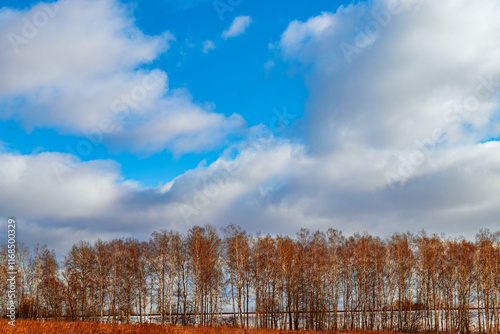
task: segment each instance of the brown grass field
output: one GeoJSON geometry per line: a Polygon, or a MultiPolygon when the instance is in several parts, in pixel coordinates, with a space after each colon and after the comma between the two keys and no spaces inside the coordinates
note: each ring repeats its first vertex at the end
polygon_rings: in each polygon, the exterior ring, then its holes
{"type": "Polygon", "coordinates": [[[226,327],[193,327],[165,326],[150,324],[105,324],[81,322],[46,321],[20,320],[16,320],[16,327],[8,326],[8,320],[0,320],[0,333],[44,334],[48,333],[67,334],[152,334],[313,334],[317,333],[326,334],[334,334],[338,333],[347,334],[394,334],[394,332],[374,332],[370,331],[342,332],[337,332],[327,331],[323,332],[307,331],[291,331],[256,329],[245,329],[226,327]]]}

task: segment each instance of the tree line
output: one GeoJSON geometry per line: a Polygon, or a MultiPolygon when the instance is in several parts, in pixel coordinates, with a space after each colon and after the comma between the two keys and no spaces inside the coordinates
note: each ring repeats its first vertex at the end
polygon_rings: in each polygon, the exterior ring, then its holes
{"type": "MultiPolygon", "coordinates": [[[[393,234],[385,239],[361,233],[346,237],[338,230],[318,231],[300,230],[295,237],[250,235],[238,226],[230,225],[218,231],[211,225],[193,227],[185,234],[163,230],[153,233],[148,241],[130,239],[99,240],[92,244],[81,240],[69,250],[62,261],[57,261],[55,254],[44,245],[36,245],[31,251],[20,243],[17,248],[17,317],[34,319],[45,318],[109,322],[151,321],[153,315],[163,324],[225,324],[263,328],[331,330],[378,330],[500,333],[500,233],[483,230],[477,234],[474,242],[465,239],[425,234],[393,234]]],[[[0,280],[5,283],[7,276],[7,247],[3,243],[0,280]]],[[[7,305],[7,285],[2,283],[1,304],[7,305]]]]}

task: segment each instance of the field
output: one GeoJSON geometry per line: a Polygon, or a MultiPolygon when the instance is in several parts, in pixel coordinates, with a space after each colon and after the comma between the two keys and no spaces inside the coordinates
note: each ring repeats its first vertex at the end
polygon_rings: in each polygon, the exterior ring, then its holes
{"type": "MultiPolygon", "coordinates": [[[[16,327],[9,326],[7,320],[0,320],[0,333],[44,334],[48,333],[67,334],[288,334],[313,334],[317,333],[326,334],[335,334],[336,332],[294,331],[289,331],[258,329],[244,329],[225,327],[193,327],[163,326],[151,324],[105,324],[81,322],[54,322],[50,321],[44,322],[29,320],[16,320],[16,327]]],[[[381,332],[358,331],[354,332],[338,332],[345,334],[394,334],[394,332],[381,332]]]]}

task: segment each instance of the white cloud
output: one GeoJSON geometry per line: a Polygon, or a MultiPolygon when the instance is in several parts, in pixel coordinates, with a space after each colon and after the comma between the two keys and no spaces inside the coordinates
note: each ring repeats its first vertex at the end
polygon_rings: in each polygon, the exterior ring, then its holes
{"type": "MultiPolygon", "coordinates": [[[[203,108],[191,103],[191,99],[186,97],[188,93],[184,90],[175,90],[168,101],[158,101],[156,107],[165,110],[171,110],[169,114],[158,115],[154,114],[149,117],[141,116],[135,116],[139,121],[130,128],[115,134],[110,140],[110,146],[124,146],[135,152],[157,152],[168,145],[175,154],[198,151],[202,148],[209,149],[222,142],[228,134],[233,133],[245,123],[244,119],[238,114],[233,114],[229,117],[208,111],[208,107],[203,108]]],[[[130,117],[130,123],[135,119],[130,117]]]]}
{"type": "Polygon", "coordinates": [[[335,20],[335,15],[330,13],[323,13],[322,15],[310,18],[306,22],[294,21],[289,24],[285,32],[282,34],[279,46],[287,57],[291,56],[298,52],[306,43],[310,43],[311,39],[318,38],[328,32],[331,32],[334,26],[335,20]]]}
{"type": "Polygon", "coordinates": [[[159,36],[145,36],[135,25],[128,8],[113,0],[85,0],[80,1],[59,2],[49,6],[42,4],[37,5],[28,10],[3,9],[0,13],[0,35],[11,36],[0,40],[0,71],[3,79],[0,83],[0,118],[18,120],[29,130],[35,127],[48,127],[57,129],[60,133],[82,135],[89,132],[104,134],[104,142],[120,149],[131,148],[117,144],[120,138],[129,138],[128,143],[142,143],[143,147],[135,145],[134,149],[161,151],[166,148],[179,153],[185,149],[194,150],[206,150],[218,145],[225,136],[240,130],[243,122],[240,116],[225,117],[202,105],[194,103],[192,97],[185,93],[179,94],[177,90],[169,90],[167,74],[160,70],[141,69],[168,49],[175,37],[167,31],[159,36]],[[176,128],[169,125],[172,118],[191,116],[190,122],[177,122],[176,128]],[[204,143],[197,139],[199,133],[217,133],[204,143]],[[154,136],[143,129],[155,123],[156,132],[154,136]],[[41,21],[40,17],[47,17],[47,22],[41,21]],[[34,28],[34,33],[27,34],[34,28]]]}
{"type": "Polygon", "coordinates": [[[0,183],[2,191],[0,195],[0,212],[26,219],[38,219],[56,218],[60,219],[88,217],[105,213],[112,208],[121,196],[119,172],[119,167],[114,161],[99,160],[88,162],[79,162],[77,158],[68,154],[52,153],[43,153],[31,155],[22,155],[10,152],[1,152],[0,157],[0,183]],[[58,177],[64,173],[64,182],[58,177]],[[70,174],[65,172],[71,168],[70,174]]]}
{"type": "Polygon", "coordinates": [[[214,42],[210,40],[207,40],[203,42],[203,46],[202,49],[203,53],[207,53],[211,50],[217,49],[216,48],[216,46],[214,42]]]}
{"type": "Polygon", "coordinates": [[[235,37],[245,33],[246,29],[251,25],[252,20],[250,16],[237,16],[233,21],[231,25],[228,29],[223,31],[222,36],[225,39],[235,37]]]}
{"type": "MultiPolygon", "coordinates": [[[[483,139],[498,136],[500,128],[498,121],[500,86],[500,47],[491,45],[500,26],[495,17],[500,14],[500,6],[496,1],[484,0],[474,4],[466,1],[425,2],[409,0],[401,2],[400,8],[391,8],[391,1],[377,1],[370,5],[363,3],[340,8],[334,13],[323,13],[304,22],[294,21],[287,28],[278,44],[284,58],[303,65],[310,96],[307,106],[308,145],[312,160],[317,163],[311,174],[321,178],[315,189],[332,202],[340,201],[342,208],[334,204],[325,207],[322,217],[356,222],[363,229],[382,224],[394,229],[424,227],[436,231],[449,231],[451,223],[457,233],[468,233],[481,227],[493,227],[498,198],[493,191],[500,188],[500,184],[491,181],[498,172],[496,157],[489,158],[499,147],[498,142],[482,144],[483,139]],[[394,193],[389,190],[387,181],[397,188],[394,193]],[[483,22],[478,27],[472,22],[483,22]],[[485,161],[480,167],[476,161],[485,161]],[[482,189],[488,189],[485,196],[482,189]]],[[[295,189],[314,187],[314,180],[295,189]]],[[[320,200],[310,209],[321,212],[320,200]]]]}
{"type": "Polygon", "coordinates": [[[429,3],[394,15],[385,26],[381,26],[371,12],[380,13],[385,2],[379,2],[375,9],[362,6],[352,6],[348,11],[340,10],[335,14],[324,14],[318,18],[330,17],[329,21],[336,22],[333,29],[309,29],[314,18],[303,23],[293,22],[283,35],[280,43],[285,57],[306,64],[313,64],[313,70],[307,74],[311,95],[310,105],[311,113],[310,129],[317,145],[328,151],[352,142],[379,148],[410,149],[416,146],[415,141],[421,141],[431,137],[434,129],[441,129],[449,144],[468,140],[473,136],[490,136],[488,118],[498,110],[496,95],[486,91],[475,111],[457,122],[450,122],[449,118],[461,116],[450,111],[455,104],[461,104],[475,98],[476,90],[482,81],[500,76],[500,64],[495,60],[500,52],[500,47],[490,47],[490,41],[495,38],[495,31],[500,25],[493,17],[499,7],[491,1],[484,0],[484,6],[476,6],[460,1],[450,5],[429,3]],[[379,33],[369,36],[376,41],[368,47],[360,47],[357,37],[360,33],[354,26],[367,30],[378,23],[379,33]],[[344,57],[342,47],[343,43],[350,45],[358,50],[349,58],[344,57]],[[460,131],[460,126],[465,121],[473,124],[473,133],[460,131]],[[480,27],[465,27],[463,22],[479,21],[486,22],[480,27]],[[456,15],[460,9],[467,12],[466,17],[458,19],[456,15]],[[359,17],[365,17],[364,21],[357,22],[359,17]],[[294,34],[298,31],[308,33],[294,34]]]}

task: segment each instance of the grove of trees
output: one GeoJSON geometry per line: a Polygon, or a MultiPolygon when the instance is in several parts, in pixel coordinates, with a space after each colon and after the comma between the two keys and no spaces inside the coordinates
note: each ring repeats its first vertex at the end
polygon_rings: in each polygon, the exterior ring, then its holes
{"type": "MultiPolygon", "coordinates": [[[[21,244],[17,244],[17,317],[34,319],[45,318],[109,322],[152,321],[152,314],[162,324],[232,325],[265,328],[331,330],[378,330],[500,333],[500,233],[484,230],[478,233],[474,242],[461,238],[454,239],[423,233],[415,234],[394,234],[384,239],[361,233],[345,237],[341,231],[330,229],[325,232],[302,229],[295,237],[250,235],[238,226],[230,225],[218,231],[211,225],[193,227],[185,234],[163,230],[153,233],[147,242],[131,239],[99,240],[92,244],[83,240],[74,245],[59,263],[54,253],[44,245],[37,245],[31,250],[21,244]]],[[[6,283],[7,275],[6,244],[2,244],[0,280],[6,283]]],[[[2,284],[0,295],[1,305],[7,305],[6,284],[2,284]]]]}

